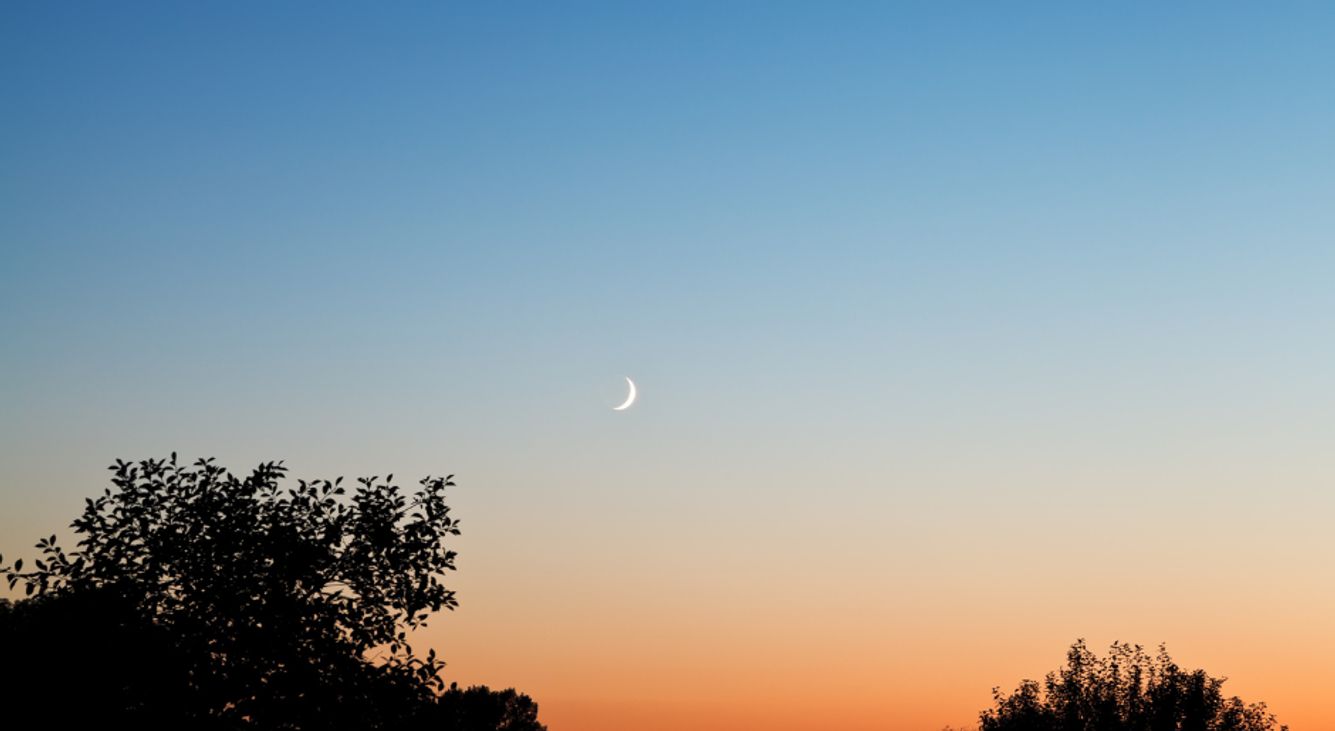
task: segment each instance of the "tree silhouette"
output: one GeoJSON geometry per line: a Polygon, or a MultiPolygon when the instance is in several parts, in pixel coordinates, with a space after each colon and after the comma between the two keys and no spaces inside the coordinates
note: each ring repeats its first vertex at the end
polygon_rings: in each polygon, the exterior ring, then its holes
{"type": "Polygon", "coordinates": [[[537,731],[544,728],[537,720],[538,707],[528,696],[520,694],[511,689],[498,692],[492,691],[484,686],[477,686],[462,690],[452,684],[433,707],[429,724],[422,726],[437,731],[471,731],[475,729],[494,729],[498,731],[537,731]]]}
{"type": "MultiPolygon", "coordinates": [[[[350,493],[339,480],[301,481],[293,489],[279,487],[286,470],[281,463],[264,463],[242,479],[205,458],[185,467],[172,458],[113,464],[113,488],[90,500],[72,527],[79,537],[77,550],[66,554],[53,535],[36,544],[43,556],[25,571],[22,559],[0,569],[12,589],[21,581],[30,599],[0,607],[0,641],[6,649],[2,681],[48,698],[52,687],[75,682],[100,706],[97,717],[133,721],[138,728],[373,729],[421,728],[460,704],[444,687],[434,650],[418,657],[408,643],[408,633],[425,625],[433,612],[458,606],[454,592],[442,584],[443,574],[454,569],[455,554],[443,541],[460,530],[443,498],[453,478],[423,478],[417,491],[406,495],[390,478],[362,478],[350,493]]],[[[540,729],[532,701],[509,690],[512,705],[521,699],[533,708],[530,725],[504,728],[540,729]]],[[[80,708],[62,709],[68,718],[80,708]]]]}
{"type": "Polygon", "coordinates": [[[1286,731],[1267,710],[1264,703],[1246,704],[1237,697],[1224,698],[1221,688],[1226,679],[1211,677],[1204,670],[1185,671],[1172,661],[1162,644],[1153,658],[1144,652],[1141,646],[1113,643],[1106,657],[1101,658],[1088,650],[1083,640],[1078,640],[1068,649],[1066,666],[1047,675],[1043,684],[1025,679],[1010,695],[993,688],[994,706],[980,713],[980,731],[1275,731],[1286,731]]]}

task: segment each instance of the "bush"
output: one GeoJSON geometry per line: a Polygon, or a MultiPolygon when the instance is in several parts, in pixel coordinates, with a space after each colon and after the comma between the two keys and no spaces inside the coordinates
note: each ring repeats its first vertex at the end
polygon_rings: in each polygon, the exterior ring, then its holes
{"type": "Polygon", "coordinates": [[[1237,697],[1224,698],[1221,688],[1226,679],[1212,677],[1202,670],[1185,671],[1173,662],[1162,645],[1154,657],[1147,655],[1140,646],[1114,643],[1106,657],[1100,658],[1088,650],[1083,640],[1076,641],[1068,651],[1066,666],[1046,676],[1044,683],[1024,680],[1013,693],[1005,694],[994,687],[994,707],[980,713],[980,731],[1275,731],[1286,731],[1262,703],[1246,704],[1237,697]]]}

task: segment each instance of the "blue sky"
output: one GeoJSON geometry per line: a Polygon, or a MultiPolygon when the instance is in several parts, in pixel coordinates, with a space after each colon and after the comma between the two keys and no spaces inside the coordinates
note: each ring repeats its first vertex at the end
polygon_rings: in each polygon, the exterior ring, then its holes
{"type": "Polygon", "coordinates": [[[327,400],[292,383],[310,368],[344,384],[378,373],[395,388],[431,390],[426,368],[490,358],[496,379],[528,381],[546,367],[601,365],[612,374],[670,364],[706,381],[744,370],[750,379],[852,378],[851,388],[903,360],[946,373],[973,351],[1021,351],[1015,369],[1079,366],[1110,346],[1138,361],[1151,349],[1212,360],[1238,328],[1263,340],[1279,329],[1324,326],[1332,98],[1321,91],[1332,70],[1320,7],[1165,8],[1152,3],[1101,9],[864,4],[819,11],[810,5],[765,3],[644,8],[515,6],[492,13],[432,6],[385,14],[366,7],[161,6],[130,14],[106,7],[16,5],[4,25],[3,212],[5,325],[13,399],[39,419],[74,379],[93,388],[120,373],[144,399],[232,380],[302,406],[327,400]]]}
{"type": "Polygon", "coordinates": [[[10,436],[67,434],[115,409],[212,408],[233,422],[252,412],[461,409],[460,422],[599,383],[628,372],[679,388],[680,419],[719,409],[762,432],[794,411],[839,403],[851,432],[906,414],[931,423],[958,393],[971,413],[1070,398],[1086,408],[1180,398],[1305,389],[1324,378],[1329,319],[1331,124],[1329,10],[1318,6],[1201,8],[1127,4],[1114,9],[865,4],[818,10],[812,5],[759,3],[658,8],[513,6],[489,12],[434,6],[382,13],[367,7],[160,6],[132,14],[97,6],[14,5],[3,26],[3,314],[10,436]]]}

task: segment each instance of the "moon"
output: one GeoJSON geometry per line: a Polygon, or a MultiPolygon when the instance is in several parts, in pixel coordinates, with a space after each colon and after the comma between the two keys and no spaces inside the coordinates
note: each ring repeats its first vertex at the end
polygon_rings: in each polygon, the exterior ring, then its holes
{"type": "Polygon", "coordinates": [[[636,399],[637,395],[637,390],[633,381],[628,377],[625,378],[629,387],[629,393],[623,404],[612,408],[616,411],[623,411],[630,407],[636,399]]]}

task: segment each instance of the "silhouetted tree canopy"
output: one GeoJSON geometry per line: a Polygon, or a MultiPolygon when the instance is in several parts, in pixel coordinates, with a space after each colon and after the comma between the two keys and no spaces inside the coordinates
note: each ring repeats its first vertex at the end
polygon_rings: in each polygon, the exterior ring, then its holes
{"type": "Polygon", "coordinates": [[[443,573],[454,569],[455,554],[443,542],[460,531],[444,500],[451,477],[422,479],[418,490],[406,495],[389,477],[360,479],[351,492],[338,481],[299,481],[292,489],[279,486],[286,471],[281,463],[265,463],[243,479],[205,459],[184,467],[172,458],[113,465],[113,488],[90,500],[72,527],[78,536],[77,549],[67,553],[52,535],[36,544],[42,556],[25,568],[23,560],[0,567],[11,589],[22,582],[27,600],[0,603],[1,686],[15,697],[64,698],[66,706],[48,709],[69,721],[114,719],[136,728],[299,729],[436,729],[530,731],[544,728],[536,721],[536,704],[521,694],[478,688],[445,690],[434,650],[419,657],[408,644],[408,633],[425,625],[435,611],[456,607],[455,593],[442,584],[443,573]],[[70,705],[70,695],[89,702],[70,705]]]}
{"type": "Polygon", "coordinates": [[[1185,671],[1173,662],[1162,645],[1155,656],[1147,655],[1140,646],[1114,643],[1105,657],[1097,657],[1080,639],[1068,650],[1066,666],[1047,675],[1043,684],[1025,679],[1011,695],[993,688],[995,706],[980,713],[980,731],[1265,731],[1284,730],[1263,703],[1246,704],[1236,696],[1224,698],[1221,688],[1226,679],[1212,677],[1202,670],[1185,671]]]}
{"type": "Polygon", "coordinates": [[[539,731],[545,729],[537,720],[538,706],[527,696],[510,689],[503,691],[492,691],[484,686],[477,686],[462,690],[452,684],[433,707],[430,723],[422,726],[438,731],[471,731],[475,729],[494,729],[498,731],[539,731]]]}

